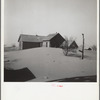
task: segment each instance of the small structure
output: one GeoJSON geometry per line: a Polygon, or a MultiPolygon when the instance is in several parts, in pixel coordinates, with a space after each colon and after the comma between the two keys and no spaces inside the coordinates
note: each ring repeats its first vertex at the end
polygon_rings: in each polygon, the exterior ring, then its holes
{"type": "Polygon", "coordinates": [[[19,49],[22,49],[20,50],[25,49],[40,47],[60,47],[60,46],[65,40],[59,33],[55,33],[53,34],[49,34],[48,36],[44,36],[32,35],[28,35],[22,34],[20,35],[18,40],[19,44],[19,49]]]}
{"type": "Polygon", "coordinates": [[[86,50],[92,50],[90,47],[86,50]]]}
{"type": "Polygon", "coordinates": [[[78,47],[77,43],[75,41],[71,41],[73,42],[69,43],[69,49],[77,49],[78,47]]]}
{"type": "MultiPolygon", "coordinates": [[[[77,49],[78,47],[77,43],[74,41],[70,41],[72,42],[68,41],[68,49],[77,49]]],[[[67,41],[64,41],[61,45],[60,47],[63,48],[65,48],[66,43],[65,42],[67,41]]]]}

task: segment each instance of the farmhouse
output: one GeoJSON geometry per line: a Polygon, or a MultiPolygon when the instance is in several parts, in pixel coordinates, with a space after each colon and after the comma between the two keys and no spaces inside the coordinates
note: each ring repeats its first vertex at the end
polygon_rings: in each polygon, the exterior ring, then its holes
{"type": "Polygon", "coordinates": [[[22,34],[20,35],[18,40],[19,44],[19,49],[22,49],[20,50],[25,49],[40,47],[60,47],[60,46],[65,40],[59,33],[55,33],[53,34],[49,34],[48,36],[44,36],[32,35],[28,35],[22,34]]]}

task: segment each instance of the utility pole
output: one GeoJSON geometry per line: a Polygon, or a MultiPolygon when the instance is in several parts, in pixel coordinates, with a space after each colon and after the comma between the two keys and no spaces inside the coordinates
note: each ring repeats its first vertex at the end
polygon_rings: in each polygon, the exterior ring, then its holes
{"type": "Polygon", "coordinates": [[[82,52],[82,60],[84,57],[84,34],[82,34],[83,41],[82,52]]]}

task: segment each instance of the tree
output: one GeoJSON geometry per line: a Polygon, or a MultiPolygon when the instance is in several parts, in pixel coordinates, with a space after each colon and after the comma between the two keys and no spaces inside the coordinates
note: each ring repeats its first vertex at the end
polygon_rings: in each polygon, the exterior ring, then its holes
{"type": "Polygon", "coordinates": [[[68,53],[68,37],[65,36],[65,41],[64,48],[65,54],[67,57],[68,53]]]}
{"type": "Polygon", "coordinates": [[[17,46],[14,44],[11,46],[15,48],[17,46]]]}
{"type": "Polygon", "coordinates": [[[97,49],[96,45],[92,45],[94,46],[91,46],[92,50],[96,51],[97,49]]]}
{"type": "Polygon", "coordinates": [[[71,51],[74,52],[76,51],[72,49],[69,49],[69,44],[73,42],[74,41],[76,40],[72,37],[69,38],[69,40],[67,36],[65,36],[65,40],[63,44],[63,48],[65,56],[66,56],[69,54],[67,53],[71,51]]]}
{"type": "Polygon", "coordinates": [[[84,34],[82,33],[83,42],[82,51],[82,59],[84,59],[84,34]]]}

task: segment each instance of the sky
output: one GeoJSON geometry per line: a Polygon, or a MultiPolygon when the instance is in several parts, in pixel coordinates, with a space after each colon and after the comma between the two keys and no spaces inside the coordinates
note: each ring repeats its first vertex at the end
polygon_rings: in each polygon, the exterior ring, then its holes
{"type": "Polygon", "coordinates": [[[41,35],[46,36],[51,33],[56,33],[56,32],[60,33],[63,37],[67,36],[68,38],[73,37],[76,41],[78,45],[81,45],[82,43],[82,33],[84,33],[85,40],[85,44],[90,46],[97,43],[97,1],[95,0],[4,0],[4,42],[6,45],[10,45],[14,44],[18,45],[18,39],[20,34],[22,34],[41,35]]]}

